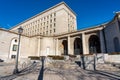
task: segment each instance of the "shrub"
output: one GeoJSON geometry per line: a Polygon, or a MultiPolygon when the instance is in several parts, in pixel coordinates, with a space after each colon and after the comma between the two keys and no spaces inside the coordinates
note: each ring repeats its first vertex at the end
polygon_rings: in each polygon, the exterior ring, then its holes
{"type": "Polygon", "coordinates": [[[113,52],[108,55],[120,55],[120,52],[113,52]]]}
{"type": "Polygon", "coordinates": [[[64,56],[60,56],[52,55],[48,55],[48,57],[50,57],[54,60],[64,60],[64,56]]]}
{"type": "Polygon", "coordinates": [[[75,55],[69,55],[69,57],[74,58],[77,56],[75,55]]]}
{"type": "Polygon", "coordinates": [[[93,56],[93,54],[84,54],[84,56],[93,56]]]}
{"type": "Polygon", "coordinates": [[[37,56],[31,56],[27,57],[30,58],[32,60],[40,60],[41,58],[37,56]]]}

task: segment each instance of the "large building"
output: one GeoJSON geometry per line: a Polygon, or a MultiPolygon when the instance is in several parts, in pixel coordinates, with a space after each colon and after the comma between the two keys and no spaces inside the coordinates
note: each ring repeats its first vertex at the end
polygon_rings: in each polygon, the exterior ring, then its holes
{"type": "Polygon", "coordinates": [[[81,30],[77,30],[76,15],[64,2],[62,2],[58,4],[34,16],[26,20],[11,28],[10,30],[0,29],[0,58],[5,59],[9,58],[11,59],[16,57],[18,44],[18,33],[17,29],[21,26],[23,28],[23,32],[21,36],[20,53],[20,58],[28,58],[28,56],[39,56],[58,55],[78,55],[83,54],[100,53],[104,53],[119,52],[120,50],[120,12],[117,12],[114,17],[110,22],[104,23],[100,25],[92,27],[87,29],[81,30]]]}
{"type": "Polygon", "coordinates": [[[51,36],[49,35],[54,35],[67,32],[71,32],[76,30],[76,14],[63,2],[60,3],[44,11],[39,14],[38,14],[27,20],[22,22],[19,24],[15,26],[10,30],[13,31],[17,31],[17,29],[19,26],[23,26],[22,27],[24,30],[23,34],[27,36],[42,35],[51,36]]]}

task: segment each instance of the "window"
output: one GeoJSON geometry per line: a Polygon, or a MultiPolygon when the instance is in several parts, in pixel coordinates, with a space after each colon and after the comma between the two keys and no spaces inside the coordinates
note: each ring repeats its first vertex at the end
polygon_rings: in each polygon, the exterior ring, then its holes
{"type": "Polygon", "coordinates": [[[14,44],[12,50],[13,51],[17,51],[17,45],[14,44]]]}
{"type": "Polygon", "coordinates": [[[49,16],[47,16],[47,19],[49,19],[49,16]]]}
{"type": "Polygon", "coordinates": [[[56,16],[56,13],[54,13],[54,16],[56,16]]]}
{"type": "Polygon", "coordinates": [[[56,26],[55,22],[54,24],[54,28],[56,26]]]}
{"type": "Polygon", "coordinates": [[[52,14],[49,16],[52,17],[52,14]]]}
{"type": "Polygon", "coordinates": [[[39,23],[38,26],[39,28],[39,23]]]}
{"type": "Polygon", "coordinates": [[[48,25],[48,20],[47,23],[48,25]]]}
{"type": "Polygon", "coordinates": [[[55,28],[54,31],[55,33],[55,28]]]}
{"type": "Polygon", "coordinates": [[[50,35],[52,32],[52,30],[50,30],[50,35]]]}
{"type": "Polygon", "coordinates": [[[44,21],[46,19],[44,16],[44,21]]]}
{"type": "Polygon", "coordinates": [[[47,36],[48,35],[48,31],[46,31],[47,36]]]}
{"type": "Polygon", "coordinates": [[[52,24],[50,24],[50,28],[52,28],[52,24]]]}
{"type": "Polygon", "coordinates": [[[52,23],[52,19],[51,18],[50,23],[52,23]]]}
{"type": "Polygon", "coordinates": [[[17,39],[15,39],[15,42],[17,42],[17,39]]]}
{"type": "Polygon", "coordinates": [[[113,40],[114,46],[114,50],[115,52],[119,52],[120,51],[120,47],[119,38],[117,37],[116,36],[113,40]]]}
{"type": "Polygon", "coordinates": [[[11,59],[15,59],[16,57],[16,55],[11,55],[11,59]]]}
{"type": "Polygon", "coordinates": [[[56,22],[56,18],[54,18],[54,22],[56,22]]]}

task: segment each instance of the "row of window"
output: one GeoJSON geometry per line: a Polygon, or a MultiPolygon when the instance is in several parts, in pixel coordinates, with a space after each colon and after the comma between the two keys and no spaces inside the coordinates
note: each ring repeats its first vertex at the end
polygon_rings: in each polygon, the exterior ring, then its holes
{"type": "Polygon", "coordinates": [[[75,21],[74,23],[75,19],[69,14],[68,15],[68,25],[69,31],[73,31],[75,28],[74,29],[75,25],[75,21]]]}
{"type": "Polygon", "coordinates": [[[55,32],[55,27],[56,27],[56,13],[53,13],[44,17],[41,18],[29,24],[28,24],[23,27],[24,28],[24,34],[28,35],[28,36],[30,35],[31,37],[32,35],[36,35],[36,34],[45,34],[45,33],[48,33],[48,31],[50,32],[50,34],[52,33],[53,30],[53,34],[55,32]],[[50,31],[49,31],[50,30],[50,31]]]}
{"type": "Polygon", "coordinates": [[[32,35],[37,34],[41,33],[42,34],[43,32],[43,35],[46,30],[46,34],[49,30],[51,35],[51,33],[56,33],[55,32],[55,28],[56,24],[54,24],[54,28],[51,24],[50,27],[46,26],[48,27],[44,27],[42,28],[36,27],[25,29],[24,33],[27,35],[29,34],[30,35],[34,34],[32,35]],[[53,31],[54,32],[52,32],[52,31],[53,31]]]}
{"type": "Polygon", "coordinates": [[[54,13],[54,17],[53,14],[50,14],[51,15],[46,16],[39,19],[30,23],[30,24],[25,25],[27,27],[27,26],[32,26],[37,24],[41,24],[47,21],[47,23],[50,21],[51,24],[51,23],[56,21],[56,13],[54,13]],[[53,17],[52,16],[53,16],[53,17]],[[49,17],[50,17],[50,18],[49,17]]]}

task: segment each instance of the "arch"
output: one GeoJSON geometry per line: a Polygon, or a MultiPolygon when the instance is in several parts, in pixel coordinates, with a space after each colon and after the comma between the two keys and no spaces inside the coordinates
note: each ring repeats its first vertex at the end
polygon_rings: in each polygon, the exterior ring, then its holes
{"type": "Polygon", "coordinates": [[[115,52],[119,52],[120,50],[120,45],[118,37],[116,37],[113,39],[114,47],[115,52]]]}
{"type": "Polygon", "coordinates": [[[11,39],[10,45],[10,49],[9,58],[15,58],[17,53],[18,40],[18,39],[19,38],[15,37],[11,39]]]}
{"type": "Polygon", "coordinates": [[[67,40],[63,40],[62,43],[64,52],[63,50],[63,53],[64,55],[68,55],[68,49],[67,40]]]}
{"type": "Polygon", "coordinates": [[[75,38],[74,43],[74,54],[77,55],[83,54],[82,42],[81,38],[75,38]]]}
{"type": "Polygon", "coordinates": [[[98,36],[96,35],[91,35],[89,39],[89,53],[100,53],[101,51],[100,44],[100,40],[98,36]]]}

